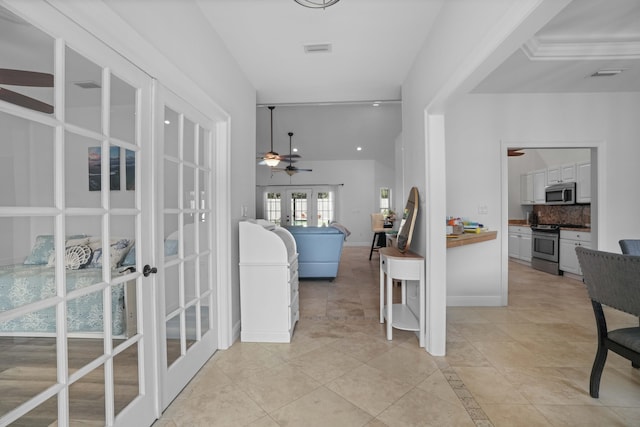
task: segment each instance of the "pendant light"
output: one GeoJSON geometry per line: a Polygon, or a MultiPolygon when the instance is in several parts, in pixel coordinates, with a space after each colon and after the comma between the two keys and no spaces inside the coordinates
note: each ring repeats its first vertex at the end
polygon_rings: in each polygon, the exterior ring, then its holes
{"type": "Polygon", "coordinates": [[[280,161],[279,153],[274,152],[273,147],[273,111],[276,106],[269,106],[271,114],[271,147],[269,152],[264,155],[263,159],[266,165],[270,167],[274,167],[278,165],[280,161]]]}

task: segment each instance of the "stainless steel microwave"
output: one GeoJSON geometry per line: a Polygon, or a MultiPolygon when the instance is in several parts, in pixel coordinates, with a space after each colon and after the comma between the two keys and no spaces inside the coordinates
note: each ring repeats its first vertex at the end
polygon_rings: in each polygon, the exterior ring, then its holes
{"type": "Polygon", "coordinates": [[[550,205],[566,205],[575,204],[576,192],[576,182],[569,182],[567,183],[562,183],[550,185],[545,188],[545,204],[550,205]]]}

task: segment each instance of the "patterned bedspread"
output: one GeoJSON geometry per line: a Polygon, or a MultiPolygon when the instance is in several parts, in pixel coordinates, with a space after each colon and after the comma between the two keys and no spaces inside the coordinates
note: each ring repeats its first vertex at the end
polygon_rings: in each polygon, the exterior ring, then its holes
{"type": "MultiPolygon", "coordinates": [[[[2,312],[44,299],[55,296],[55,269],[44,265],[29,265],[18,264],[0,267],[0,312],[2,312]]],[[[103,293],[99,291],[73,299],[67,303],[67,323],[69,332],[103,332],[103,293]]],[[[0,332],[10,332],[15,333],[28,332],[32,333],[55,332],[55,309],[53,307],[41,310],[4,322],[0,322],[0,332]]],[[[101,281],[102,270],[98,268],[75,270],[66,270],[66,283],[68,292],[86,287],[101,281]]],[[[114,336],[125,334],[124,283],[112,288],[112,327],[114,336]]]]}

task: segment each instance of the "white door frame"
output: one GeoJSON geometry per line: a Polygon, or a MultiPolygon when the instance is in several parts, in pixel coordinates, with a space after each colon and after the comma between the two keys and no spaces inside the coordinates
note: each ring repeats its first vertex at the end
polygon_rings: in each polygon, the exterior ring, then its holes
{"type": "Polygon", "coordinates": [[[606,222],[603,216],[604,211],[597,206],[606,206],[606,194],[604,190],[604,182],[602,178],[606,173],[605,169],[606,161],[606,141],[524,141],[502,140],[500,144],[501,180],[501,284],[501,302],[503,306],[508,306],[508,197],[508,162],[507,149],[521,148],[526,149],[538,149],[585,148],[591,149],[591,183],[592,193],[591,200],[592,248],[597,249],[600,238],[606,231],[606,222]]]}

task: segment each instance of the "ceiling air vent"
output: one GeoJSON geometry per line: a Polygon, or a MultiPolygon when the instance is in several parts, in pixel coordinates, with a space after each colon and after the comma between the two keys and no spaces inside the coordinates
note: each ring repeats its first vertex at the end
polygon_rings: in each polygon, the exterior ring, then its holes
{"type": "Polygon", "coordinates": [[[75,85],[84,89],[97,89],[102,88],[100,84],[94,81],[85,81],[81,82],[74,82],[75,85]]]}
{"type": "Polygon", "coordinates": [[[304,49],[305,53],[316,53],[331,52],[333,46],[329,43],[320,43],[318,44],[308,44],[304,45],[304,49]]]}

